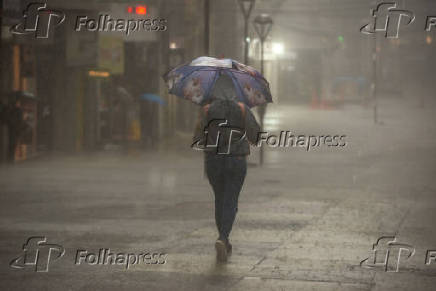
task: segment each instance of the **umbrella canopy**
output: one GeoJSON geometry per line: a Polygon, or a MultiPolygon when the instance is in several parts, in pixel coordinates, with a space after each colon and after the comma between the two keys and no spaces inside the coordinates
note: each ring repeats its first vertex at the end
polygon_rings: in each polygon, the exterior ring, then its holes
{"type": "Polygon", "coordinates": [[[236,99],[237,93],[233,83],[233,80],[227,75],[223,74],[219,76],[219,77],[216,81],[209,95],[213,97],[211,98],[222,99],[236,99]]]}
{"type": "Polygon", "coordinates": [[[258,71],[251,67],[230,59],[218,59],[210,57],[199,57],[188,64],[182,65],[166,73],[163,77],[169,89],[169,93],[190,100],[195,103],[201,105],[206,103],[212,98],[217,97],[218,91],[222,96],[233,95],[231,97],[251,107],[270,102],[272,102],[272,99],[268,83],[258,71]],[[218,79],[228,80],[219,85],[219,89],[214,89],[218,79]],[[220,76],[226,76],[229,78],[220,78],[220,76]]]}
{"type": "Polygon", "coordinates": [[[164,100],[159,96],[154,94],[148,93],[144,93],[146,94],[142,94],[140,97],[141,100],[144,100],[157,103],[161,105],[165,105],[166,104],[165,100],[164,100]]]}

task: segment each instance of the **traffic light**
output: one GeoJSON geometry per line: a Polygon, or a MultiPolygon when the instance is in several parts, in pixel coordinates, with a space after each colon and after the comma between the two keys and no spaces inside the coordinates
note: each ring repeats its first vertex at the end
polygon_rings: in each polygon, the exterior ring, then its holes
{"type": "Polygon", "coordinates": [[[137,6],[129,6],[127,7],[127,11],[129,14],[146,15],[147,11],[147,6],[145,5],[139,5],[137,6]]]}

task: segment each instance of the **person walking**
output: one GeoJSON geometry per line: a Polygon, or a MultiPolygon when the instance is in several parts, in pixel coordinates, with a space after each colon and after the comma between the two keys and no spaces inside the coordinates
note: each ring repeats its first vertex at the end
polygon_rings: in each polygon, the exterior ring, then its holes
{"type": "Polygon", "coordinates": [[[215,196],[215,221],[219,236],[215,244],[218,261],[225,262],[233,250],[229,238],[238,208],[238,199],[243,185],[247,170],[246,156],[250,154],[250,144],[256,144],[260,127],[249,108],[238,100],[233,81],[228,75],[222,74],[218,78],[210,94],[209,102],[201,108],[193,139],[194,144],[203,144],[206,174],[215,196]]]}
{"type": "Polygon", "coordinates": [[[236,216],[239,194],[243,185],[247,170],[246,156],[250,153],[250,144],[256,144],[260,128],[250,109],[251,108],[273,102],[268,82],[262,74],[254,68],[228,58],[215,58],[207,56],[201,56],[188,63],[177,66],[166,73],[162,76],[168,87],[168,93],[190,101],[201,106],[198,122],[194,134],[193,148],[204,150],[205,154],[205,171],[214,193],[215,199],[215,219],[219,236],[215,244],[218,261],[225,261],[232,252],[232,246],[229,241],[229,236],[236,216]]]}

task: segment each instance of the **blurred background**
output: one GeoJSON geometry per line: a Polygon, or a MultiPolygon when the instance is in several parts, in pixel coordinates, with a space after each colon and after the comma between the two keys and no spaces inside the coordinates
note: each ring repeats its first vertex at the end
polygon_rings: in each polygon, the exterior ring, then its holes
{"type": "MultiPolygon", "coordinates": [[[[436,14],[433,1],[409,1],[406,8],[416,14],[415,22],[408,26],[402,24],[399,38],[385,38],[383,32],[373,35],[366,35],[359,32],[360,27],[372,21],[370,11],[375,5],[375,1],[262,1],[239,1],[233,0],[211,1],[198,0],[132,1],[111,1],[107,0],[73,1],[49,0],[46,6],[66,14],[66,22],[50,30],[49,39],[36,39],[34,34],[21,35],[11,34],[8,28],[22,21],[28,1],[4,0],[2,14],[1,103],[7,105],[14,98],[20,98],[29,132],[20,142],[15,159],[22,160],[46,152],[77,152],[101,149],[118,149],[128,147],[147,150],[156,149],[177,134],[191,133],[196,116],[191,113],[195,106],[168,94],[161,77],[167,70],[201,55],[231,58],[247,63],[259,69],[261,60],[260,39],[254,28],[254,18],[260,14],[268,14],[274,22],[266,38],[264,58],[265,75],[269,81],[275,104],[304,104],[318,109],[339,108],[345,104],[358,104],[372,109],[377,98],[409,99],[422,107],[432,102],[435,37],[434,31],[425,31],[427,15],[436,14]],[[74,31],[78,15],[97,18],[102,14],[108,14],[115,18],[162,18],[167,20],[165,31],[135,32],[126,37],[122,32],[74,31]],[[157,103],[140,97],[144,94],[154,94],[163,98],[157,103]],[[370,90],[377,86],[376,94],[370,90]],[[247,32],[243,31],[247,20],[247,32]],[[248,11],[250,4],[255,8],[248,11]]],[[[6,161],[8,137],[7,130],[3,125],[0,134],[0,161],[6,161]]],[[[397,7],[404,8],[407,1],[400,0],[397,7]]]]}

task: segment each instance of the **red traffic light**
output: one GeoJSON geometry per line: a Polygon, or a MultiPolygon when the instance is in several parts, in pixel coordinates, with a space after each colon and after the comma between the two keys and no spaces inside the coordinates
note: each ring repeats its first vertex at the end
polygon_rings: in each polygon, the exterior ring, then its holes
{"type": "Polygon", "coordinates": [[[135,13],[139,15],[146,15],[146,6],[144,5],[142,6],[136,6],[135,13]]]}
{"type": "Polygon", "coordinates": [[[139,6],[128,6],[127,8],[127,12],[130,14],[135,13],[133,14],[142,15],[146,15],[147,11],[146,5],[141,5],[139,6]]]}

